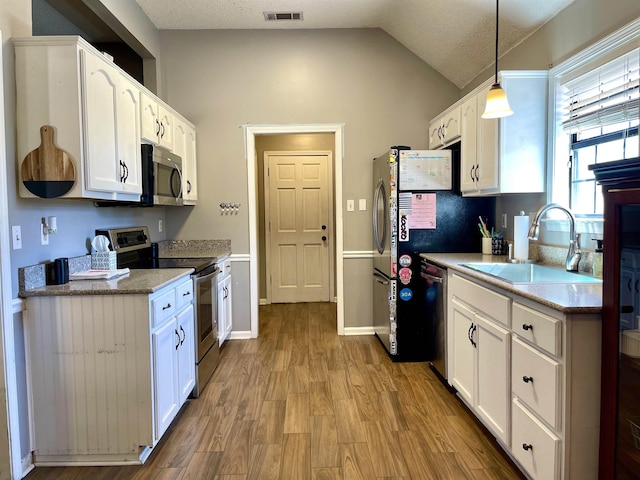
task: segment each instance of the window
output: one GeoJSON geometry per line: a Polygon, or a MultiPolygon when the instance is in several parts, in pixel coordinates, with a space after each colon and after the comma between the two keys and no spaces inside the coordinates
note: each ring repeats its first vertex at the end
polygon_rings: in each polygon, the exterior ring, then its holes
{"type": "Polygon", "coordinates": [[[640,19],[550,71],[550,92],[552,100],[552,111],[555,124],[550,130],[552,145],[550,149],[553,161],[549,172],[551,200],[569,206],[576,215],[587,217],[600,217],[604,209],[601,191],[588,167],[592,164],[638,157],[640,148],[638,131],[640,104],[640,19]]]}

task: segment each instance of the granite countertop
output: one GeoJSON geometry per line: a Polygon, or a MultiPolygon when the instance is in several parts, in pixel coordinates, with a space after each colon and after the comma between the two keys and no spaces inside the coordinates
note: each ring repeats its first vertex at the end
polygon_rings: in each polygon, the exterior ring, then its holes
{"type": "Polygon", "coordinates": [[[577,313],[595,313],[600,314],[602,309],[602,284],[513,284],[475,270],[463,266],[464,263],[493,263],[506,261],[506,256],[499,256],[483,255],[479,253],[466,253],[462,254],[450,253],[424,253],[420,256],[443,267],[454,270],[504,290],[532,300],[566,314],[577,313]]]}
{"type": "Polygon", "coordinates": [[[222,261],[231,255],[231,250],[230,240],[170,240],[158,242],[159,258],[212,258],[216,262],[222,261]]]}
{"type": "Polygon", "coordinates": [[[193,272],[193,268],[173,268],[169,269],[141,269],[131,270],[129,274],[109,280],[87,280],[71,281],[63,285],[48,285],[19,291],[19,297],[25,298],[39,296],[61,296],[94,295],[137,294],[150,294],[179,279],[188,276],[193,272]]]}

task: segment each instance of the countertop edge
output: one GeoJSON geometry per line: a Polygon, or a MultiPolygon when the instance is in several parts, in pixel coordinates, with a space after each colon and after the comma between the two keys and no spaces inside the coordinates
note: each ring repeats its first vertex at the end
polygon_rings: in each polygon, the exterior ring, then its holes
{"type": "Polygon", "coordinates": [[[466,267],[462,266],[462,263],[477,262],[478,260],[488,262],[505,262],[505,256],[494,256],[467,254],[454,254],[422,253],[420,256],[442,267],[453,270],[464,275],[508,292],[536,302],[565,314],[602,314],[602,284],[574,284],[576,288],[582,290],[585,295],[596,296],[596,291],[599,291],[600,302],[590,301],[585,305],[565,304],[554,301],[549,294],[545,295],[545,289],[550,292],[557,291],[558,284],[536,285],[538,286],[515,285],[466,267]],[[536,288],[537,292],[528,291],[528,288],[536,288]]]}
{"type": "Polygon", "coordinates": [[[155,293],[168,285],[194,273],[194,268],[173,268],[171,269],[148,269],[132,270],[128,275],[108,280],[87,280],[71,281],[63,285],[49,285],[32,289],[19,291],[18,296],[22,298],[53,296],[79,296],[102,295],[129,295],[142,294],[147,295],[155,293]]]}

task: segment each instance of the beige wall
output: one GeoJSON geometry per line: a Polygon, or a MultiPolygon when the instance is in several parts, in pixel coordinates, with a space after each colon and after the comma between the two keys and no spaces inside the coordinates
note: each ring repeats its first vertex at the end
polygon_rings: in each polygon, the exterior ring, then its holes
{"type": "MultiPolygon", "coordinates": [[[[344,124],[343,199],[365,198],[371,206],[371,161],[396,143],[426,149],[428,121],[459,98],[459,90],[379,28],[354,30],[240,31],[161,31],[161,45],[167,101],[198,126],[198,174],[199,204],[186,212],[167,211],[168,238],[231,238],[234,254],[248,254],[247,169],[244,148],[243,124],[344,124]],[[222,202],[242,203],[238,216],[221,216],[217,206],[222,202]]],[[[349,261],[362,263],[364,267],[349,270],[368,273],[349,279],[345,306],[350,312],[355,298],[366,307],[358,317],[345,317],[345,327],[371,326],[371,258],[349,261]]],[[[372,251],[370,210],[350,212],[344,211],[344,251],[372,251]]],[[[248,285],[237,285],[234,280],[234,329],[246,330],[249,299],[248,285]]],[[[247,267],[248,263],[235,262],[234,271],[247,267]]]]}

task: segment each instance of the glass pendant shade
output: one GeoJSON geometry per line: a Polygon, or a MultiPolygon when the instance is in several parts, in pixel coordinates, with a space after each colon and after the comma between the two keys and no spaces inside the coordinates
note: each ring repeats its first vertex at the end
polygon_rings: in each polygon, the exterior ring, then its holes
{"type": "Polygon", "coordinates": [[[490,89],[487,95],[485,110],[481,116],[482,118],[486,119],[499,118],[509,116],[514,113],[511,109],[509,105],[506,93],[502,88],[499,83],[494,83],[490,89]]]}
{"type": "Polygon", "coordinates": [[[508,102],[506,92],[502,88],[498,80],[498,61],[499,57],[498,53],[499,25],[499,0],[496,0],[496,24],[495,47],[495,80],[487,95],[485,110],[481,116],[484,119],[491,119],[504,117],[512,115],[514,113],[511,109],[508,102]]]}

